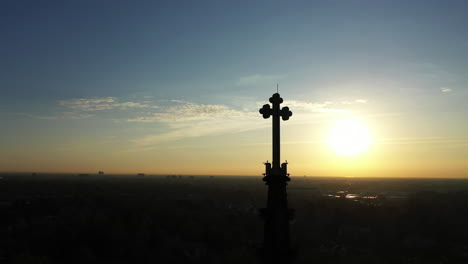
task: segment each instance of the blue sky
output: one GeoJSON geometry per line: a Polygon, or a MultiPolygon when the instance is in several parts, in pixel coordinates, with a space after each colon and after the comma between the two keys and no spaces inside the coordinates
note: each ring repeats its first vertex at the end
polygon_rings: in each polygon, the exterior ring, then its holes
{"type": "MultiPolygon", "coordinates": [[[[279,82],[281,93],[297,117],[296,123],[288,121],[287,127],[303,130],[329,115],[345,112],[376,119],[378,138],[414,138],[432,141],[453,141],[465,144],[467,105],[468,34],[467,1],[331,1],[4,1],[0,10],[2,45],[0,52],[0,107],[2,122],[3,170],[19,170],[23,167],[31,168],[33,154],[25,154],[27,149],[47,151],[51,157],[62,157],[64,152],[71,153],[70,160],[82,158],[86,146],[106,145],[101,156],[119,152],[167,150],[179,143],[181,147],[195,144],[194,155],[207,137],[219,137],[220,142],[239,140],[247,144],[264,140],[269,123],[254,119],[258,105],[268,100],[279,82]]],[[[299,135],[292,132],[298,141],[319,140],[319,134],[299,135]]],[[[458,147],[450,156],[466,155],[466,148],[458,147]]],[[[227,147],[218,142],[209,152],[227,147]]],[[[89,163],[83,162],[71,167],[75,170],[89,163]]],[[[46,160],[36,164],[51,163],[46,160]]],[[[149,165],[147,170],[157,170],[149,165]]]]}

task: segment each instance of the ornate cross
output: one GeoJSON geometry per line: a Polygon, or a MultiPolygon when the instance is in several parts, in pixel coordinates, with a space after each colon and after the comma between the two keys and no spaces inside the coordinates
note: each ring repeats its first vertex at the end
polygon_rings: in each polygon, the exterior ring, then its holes
{"type": "Polygon", "coordinates": [[[269,104],[265,104],[259,111],[263,116],[266,119],[273,115],[273,157],[273,170],[276,170],[280,168],[280,126],[279,117],[281,116],[284,121],[288,120],[292,113],[289,109],[289,107],[283,107],[280,111],[280,105],[283,101],[278,92],[272,95],[268,101],[274,105],[272,109],[269,104]]]}

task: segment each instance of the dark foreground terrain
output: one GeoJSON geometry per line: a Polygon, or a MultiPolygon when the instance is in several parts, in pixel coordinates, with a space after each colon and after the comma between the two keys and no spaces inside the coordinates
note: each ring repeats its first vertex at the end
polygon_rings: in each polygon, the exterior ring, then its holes
{"type": "MultiPolygon", "coordinates": [[[[262,239],[263,225],[257,210],[265,205],[266,189],[260,177],[157,176],[65,175],[17,175],[2,174],[0,178],[0,263],[259,263],[256,253],[262,239]]],[[[294,177],[288,188],[290,207],[296,209],[295,218],[291,223],[292,243],[297,252],[296,263],[468,263],[468,180],[348,178],[294,177]]]]}

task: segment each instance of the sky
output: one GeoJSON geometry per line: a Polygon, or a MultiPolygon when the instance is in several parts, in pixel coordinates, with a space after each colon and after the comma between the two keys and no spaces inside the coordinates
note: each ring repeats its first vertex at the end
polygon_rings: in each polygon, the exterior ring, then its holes
{"type": "Polygon", "coordinates": [[[294,115],[289,120],[281,123],[282,159],[288,160],[291,176],[468,177],[468,31],[468,1],[329,0],[325,1],[121,1],[117,0],[41,1],[5,0],[0,5],[0,172],[25,172],[118,173],[213,175],[262,175],[264,161],[271,160],[271,119],[264,120],[257,110],[276,92],[277,83],[285,106],[289,106],[294,115]],[[333,150],[326,140],[335,122],[345,118],[357,119],[368,130],[371,142],[366,151],[354,156],[343,156],[333,150]]]}

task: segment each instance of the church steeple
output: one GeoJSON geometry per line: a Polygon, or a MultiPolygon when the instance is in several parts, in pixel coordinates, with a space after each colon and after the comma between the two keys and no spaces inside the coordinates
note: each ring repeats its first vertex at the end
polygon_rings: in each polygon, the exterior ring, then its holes
{"type": "Polygon", "coordinates": [[[280,117],[286,121],[292,114],[288,107],[284,107],[280,110],[280,105],[283,101],[279,93],[275,93],[269,100],[273,107],[266,103],[259,111],[263,116],[266,119],[272,116],[272,140],[273,164],[266,162],[264,167],[266,167],[263,179],[268,187],[267,207],[260,210],[264,221],[264,237],[263,252],[265,261],[272,263],[288,263],[291,259],[291,255],[289,231],[289,221],[292,217],[293,211],[288,208],[287,194],[286,191],[287,182],[290,181],[289,175],[287,172],[287,162],[280,164],[280,117]]]}

